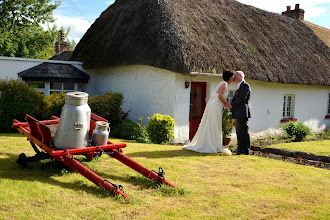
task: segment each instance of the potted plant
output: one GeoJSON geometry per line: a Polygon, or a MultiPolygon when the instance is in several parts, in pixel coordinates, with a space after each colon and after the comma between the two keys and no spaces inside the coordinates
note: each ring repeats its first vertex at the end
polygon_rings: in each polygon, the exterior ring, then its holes
{"type": "Polygon", "coordinates": [[[233,121],[232,114],[230,110],[226,108],[225,107],[222,113],[222,127],[223,141],[223,145],[228,145],[230,141],[230,134],[232,133],[233,127],[233,121]]]}

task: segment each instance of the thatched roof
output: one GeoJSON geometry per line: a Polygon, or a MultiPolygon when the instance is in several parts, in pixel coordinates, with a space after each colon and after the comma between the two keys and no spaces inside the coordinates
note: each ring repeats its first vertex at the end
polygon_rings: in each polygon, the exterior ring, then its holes
{"type": "Polygon", "coordinates": [[[181,0],[118,0],[104,11],[85,34],[76,47],[71,59],[82,61],[86,69],[110,66],[142,64],[157,67],[189,75],[193,71],[209,72],[214,68],[220,74],[225,68],[240,69],[246,73],[246,78],[258,80],[282,83],[320,85],[330,85],[330,48],[315,35],[313,31],[302,22],[285,16],[264,11],[260,9],[240,3],[234,0],[205,0],[201,1],[181,0]]]}
{"type": "Polygon", "coordinates": [[[322,27],[307,21],[303,21],[309,28],[313,30],[316,35],[327,45],[328,45],[329,48],[330,46],[330,29],[328,29],[324,27],[322,27]]]}

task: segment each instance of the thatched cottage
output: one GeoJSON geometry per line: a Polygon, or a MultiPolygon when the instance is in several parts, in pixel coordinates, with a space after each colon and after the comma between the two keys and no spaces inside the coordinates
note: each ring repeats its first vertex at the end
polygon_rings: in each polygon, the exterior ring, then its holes
{"type": "MultiPolygon", "coordinates": [[[[287,9],[287,14],[298,12],[298,17],[293,18],[269,12],[231,0],[205,0],[201,1],[173,0],[116,0],[116,2],[103,12],[82,38],[72,55],[71,60],[81,61],[84,69],[91,76],[85,89],[90,95],[103,94],[109,91],[121,92],[124,96],[123,110],[131,110],[130,117],[135,122],[141,115],[148,122],[147,118],[156,113],[171,115],[175,120],[175,136],[174,141],[183,143],[192,137],[197,128],[210,93],[222,79],[221,72],[227,68],[245,71],[246,80],[252,87],[251,103],[252,107],[252,117],[250,121],[250,132],[255,135],[270,130],[289,120],[305,122],[316,129],[325,125],[330,127],[330,44],[324,39],[329,39],[330,32],[321,33],[329,37],[322,38],[315,35],[320,29],[301,20],[299,5],[293,10],[287,9]]],[[[230,86],[231,96],[236,88],[234,84],[230,86]]],[[[73,64],[78,67],[78,62],[73,64]]]]}
{"type": "MultiPolygon", "coordinates": [[[[72,59],[81,61],[92,77],[86,89],[93,94],[100,94],[110,91],[122,92],[124,96],[124,110],[131,110],[130,116],[133,121],[142,116],[146,119],[156,113],[172,115],[175,120],[175,142],[184,142],[192,137],[198,125],[209,95],[218,83],[222,80],[221,73],[226,68],[245,71],[247,81],[252,87],[251,101],[253,117],[250,121],[250,133],[259,133],[276,127],[289,120],[304,122],[317,129],[325,124],[329,127],[330,71],[330,48],[301,20],[282,15],[272,13],[232,0],[179,1],[173,0],[118,0],[104,11],[89,29],[76,47],[72,59]]],[[[234,91],[236,86],[232,85],[230,90],[234,91]]]]}

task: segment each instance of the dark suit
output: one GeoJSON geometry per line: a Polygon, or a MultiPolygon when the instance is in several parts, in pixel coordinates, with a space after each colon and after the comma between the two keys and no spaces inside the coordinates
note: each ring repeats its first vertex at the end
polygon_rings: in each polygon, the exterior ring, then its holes
{"type": "Polygon", "coordinates": [[[247,82],[243,81],[240,85],[239,89],[235,92],[234,96],[231,103],[232,107],[231,112],[232,112],[232,116],[235,120],[235,126],[237,137],[237,142],[238,146],[237,150],[237,154],[249,154],[250,144],[250,137],[249,133],[248,120],[251,116],[250,109],[250,102],[249,104],[251,90],[249,85],[247,82]]]}

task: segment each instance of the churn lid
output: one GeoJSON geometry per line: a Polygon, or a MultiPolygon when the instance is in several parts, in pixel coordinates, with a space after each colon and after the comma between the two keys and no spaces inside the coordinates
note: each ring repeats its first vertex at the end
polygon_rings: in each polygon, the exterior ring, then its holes
{"type": "Polygon", "coordinates": [[[88,93],[76,91],[74,92],[70,92],[66,93],[65,100],[65,104],[79,106],[79,105],[83,105],[88,103],[88,93]]]}

